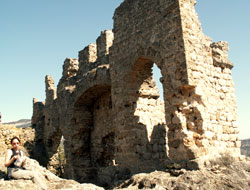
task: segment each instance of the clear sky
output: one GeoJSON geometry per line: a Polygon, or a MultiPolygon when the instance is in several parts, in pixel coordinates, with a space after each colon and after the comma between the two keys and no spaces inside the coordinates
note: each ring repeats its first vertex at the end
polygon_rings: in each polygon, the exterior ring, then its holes
{"type": "MultiPolygon", "coordinates": [[[[77,58],[78,52],[90,43],[94,42],[102,30],[113,28],[113,22],[112,17],[115,9],[123,0],[93,0],[89,1],[85,0],[21,0],[0,0],[0,108],[3,122],[12,121],[32,117],[32,100],[34,96],[42,102],[45,98],[45,75],[49,74],[55,79],[56,85],[62,74],[62,66],[66,57],[77,58]]],[[[250,0],[197,0],[196,9],[202,24],[203,32],[215,41],[228,41],[230,49],[229,54],[230,59],[235,65],[233,72],[233,79],[235,83],[236,95],[238,106],[240,129],[240,138],[250,138],[250,83],[250,63],[249,59],[250,49],[250,0]]]]}

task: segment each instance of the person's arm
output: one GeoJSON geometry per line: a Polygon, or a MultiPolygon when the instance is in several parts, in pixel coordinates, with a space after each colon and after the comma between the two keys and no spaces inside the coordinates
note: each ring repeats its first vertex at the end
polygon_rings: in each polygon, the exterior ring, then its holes
{"type": "Polygon", "coordinates": [[[7,150],[5,157],[5,167],[9,167],[17,158],[17,155],[12,157],[11,159],[12,153],[12,151],[11,150],[7,150]]]}
{"type": "Polygon", "coordinates": [[[22,161],[21,166],[25,166],[26,160],[27,157],[24,155],[22,151],[21,150],[22,161]]]}

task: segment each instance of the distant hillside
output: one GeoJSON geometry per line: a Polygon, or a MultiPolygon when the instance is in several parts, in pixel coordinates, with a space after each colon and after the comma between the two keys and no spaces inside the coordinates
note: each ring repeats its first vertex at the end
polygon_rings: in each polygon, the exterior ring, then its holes
{"type": "Polygon", "coordinates": [[[250,139],[246,139],[241,141],[242,143],[241,148],[241,152],[242,154],[247,156],[250,157],[250,139]]]}
{"type": "Polygon", "coordinates": [[[31,126],[31,120],[29,119],[19,119],[21,120],[10,122],[4,123],[2,124],[9,125],[13,125],[17,128],[25,128],[31,126]]]}

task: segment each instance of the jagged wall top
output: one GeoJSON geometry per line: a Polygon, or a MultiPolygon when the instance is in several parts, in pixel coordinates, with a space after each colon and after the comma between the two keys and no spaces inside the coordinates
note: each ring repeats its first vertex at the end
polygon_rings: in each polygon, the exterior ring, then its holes
{"type": "Polygon", "coordinates": [[[79,60],[79,73],[80,75],[85,73],[99,66],[100,65],[105,65],[109,64],[108,55],[109,57],[109,50],[113,43],[114,35],[112,31],[110,30],[104,30],[106,31],[102,31],[100,36],[97,38],[96,43],[97,44],[92,43],[84,48],[83,50],[79,51],[79,56],[78,54],[79,60]]]}

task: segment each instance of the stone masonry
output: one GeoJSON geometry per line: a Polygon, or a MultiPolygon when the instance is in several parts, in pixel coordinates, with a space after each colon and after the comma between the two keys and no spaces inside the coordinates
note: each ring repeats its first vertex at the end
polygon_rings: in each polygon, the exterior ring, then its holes
{"type": "Polygon", "coordinates": [[[83,182],[97,182],[101,179],[110,180],[113,170],[128,173],[153,171],[162,167],[166,161],[183,162],[228,152],[235,156],[240,156],[240,142],[238,137],[237,108],[231,72],[233,65],[228,58],[228,42],[213,42],[203,34],[194,6],[196,2],[195,0],[125,0],[116,10],[114,16],[114,27],[112,31],[108,30],[103,31],[96,41],[80,51],[78,59],[67,58],[64,63],[62,76],[56,89],[52,76],[46,76],[46,102],[34,101],[32,124],[38,131],[39,144],[46,152],[46,164],[50,165],[57,150],[63,135],[66,163],[65,176],[83,182]],[[161,70],[161,80],[165,99],[161,100],[152,72],[153,63],[161,70]]]}

